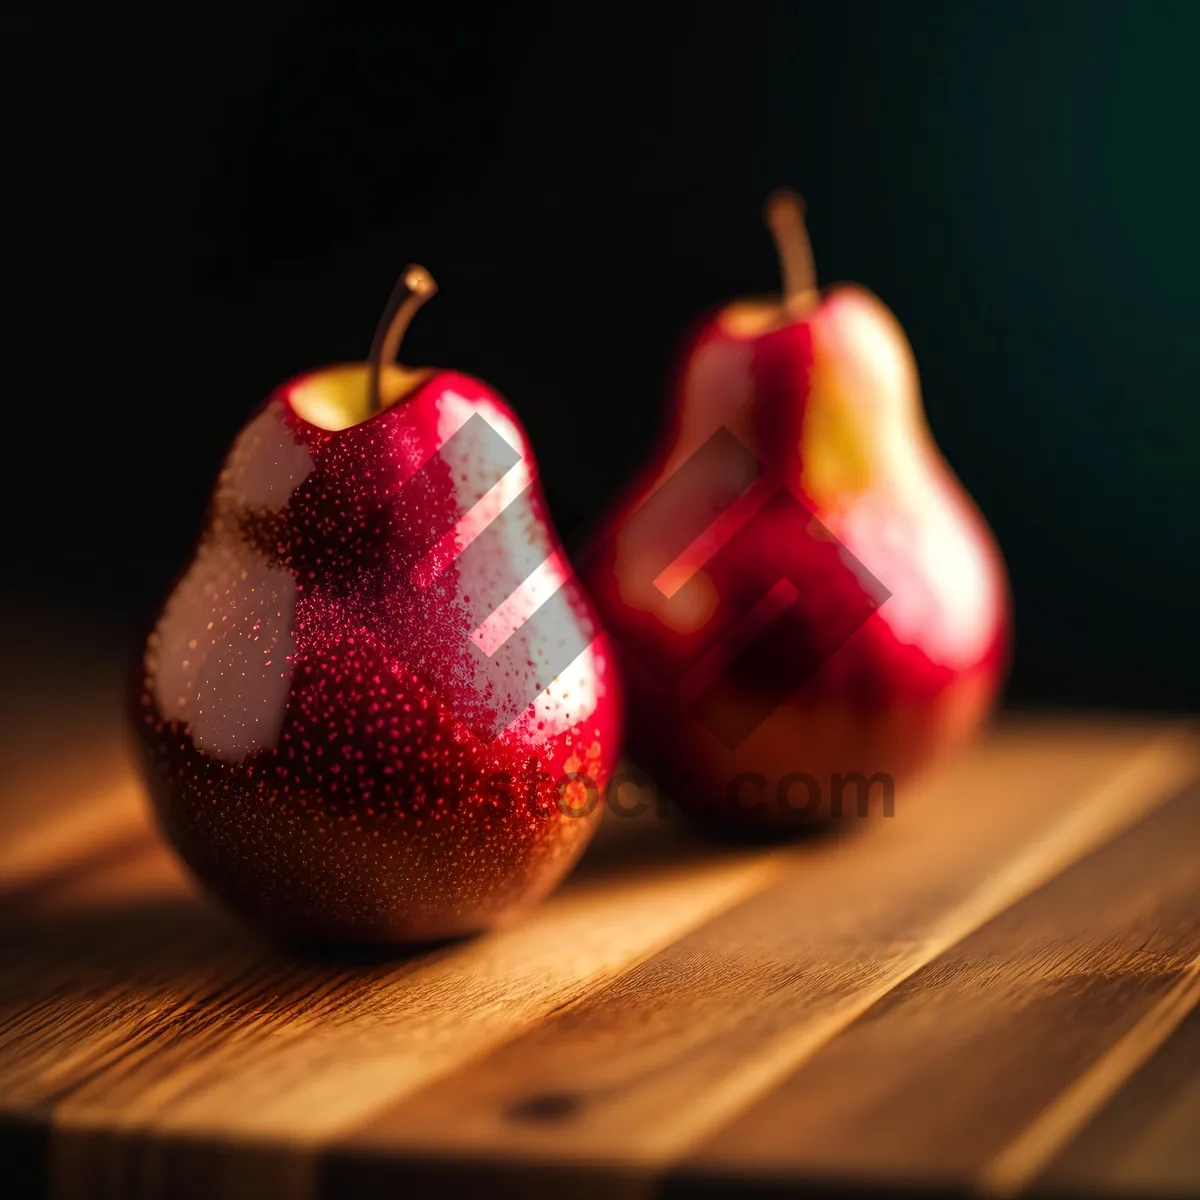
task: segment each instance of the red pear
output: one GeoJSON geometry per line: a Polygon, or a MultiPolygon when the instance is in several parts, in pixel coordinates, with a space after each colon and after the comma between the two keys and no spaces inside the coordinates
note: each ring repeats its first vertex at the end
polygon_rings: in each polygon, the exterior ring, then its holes
{"type": "Polygon", "coordinates": [[[832,817],[894,810],[897,787],[973,732],[989,712],[1008,659],[1009,601],[1003,561],[985,521],[939,452],[924,418],[913,354],[898,321],[877,298],[859,286],[839,286],[819,294],[799,198],[783,192],[773,197],[767,212],[781,255],[785,286],[782,297],[736,301],[706,318],[686,346],[663,446],[592,550],[588,583],[608,631],[621,647],[630,709],[630,754],[685,811],[705,823],[732,829],[786,830],[832,817]]]}
{"type": "Polygon", "coordinates": [[[135,724],[153,802],[166,835],[201,882],[249,921],[290,938],[371,942],[427,940],[477,931],[517,913],[553,889],[581,853],[601,815],[600,799],[619,750],[620,700],[610,650],[551,525],[527,437],[510,407],[489,386],[459,373],[390,366],[408,319],[434,287],[427,272],[411,267],[368,363],[329,367],[294,378],[272,393],[238,436],[223,468],[200,543],[151,632],[135,680],[135,724]]]}

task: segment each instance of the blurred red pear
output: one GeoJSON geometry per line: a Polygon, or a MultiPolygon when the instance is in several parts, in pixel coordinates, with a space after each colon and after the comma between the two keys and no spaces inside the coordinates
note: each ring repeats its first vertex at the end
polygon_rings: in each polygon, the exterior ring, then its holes
{"type": "Polygon", "coordinates": [[[780,251],[785,287],[782,297],[735,301],[704,320],[686,347],[661,449],[592,550],[587,574],[590,591],[621,655],[626,676],[630,754],[692,818],[726,830],[788,830],[833,817],[891,808],[897,787],[973,733],[989,712],[1008,665],[1010,605],[1003,561],[987,524],[933,442],[922,408],[915,359],[898,321],[874,295],[854,285],[818,293],[799,199],[783,192],[770,201],[767,215],[780,251]]]}

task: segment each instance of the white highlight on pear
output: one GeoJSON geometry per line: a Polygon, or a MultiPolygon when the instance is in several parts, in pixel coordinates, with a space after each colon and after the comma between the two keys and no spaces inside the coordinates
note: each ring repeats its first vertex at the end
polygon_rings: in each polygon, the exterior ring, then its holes
{"type": "Polygon", "coordinates": [[[287,569],[267,565],[256,557],[233,552],[225,545],[209,542],[201,547],[195,560],[168,603],[157,628],[157,653],[161,665],[154,682],[156,703],[165,718],[185,723],[197,748],[224,761],[239,762],[256,749],[271,749],[278,743],[291,674],[288,658],[295,650],[291,629],[297,582],[287,569]]]}
{"type": "Polygon", "coordinates": [[[253,508],[277,509],[283,506],[295,490],[313,470],[314,464],[309,449],[286,424],[281,405],[271,404],[249,423],[237,439],[226,461],[221,483],[234,503],[253,508]]]}

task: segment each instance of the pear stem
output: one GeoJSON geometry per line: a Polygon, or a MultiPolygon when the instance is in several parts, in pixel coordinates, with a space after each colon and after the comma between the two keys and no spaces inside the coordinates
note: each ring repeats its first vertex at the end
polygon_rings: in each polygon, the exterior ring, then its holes
{"type": "Polygon", "coordinates": [[[775,242],[779,258],[783,285],[783,303],[790,315],[799,316],[807,312],[818,302],[816,270],[810,241],[804,217],[804,203],[799,194],[790,189],[782,189],[775,192],[768,198],[766,206],[766,220],[775,242]]]}
{"type": "Polygon", "coordinates": [[[395,362],[403,338],[415,314],[438,290],[437,285],[430,273],[420,265],[410,264],[405,269],[392,292],[376,330],[368,360],[368,411],[375,414],[381,410],[380,377],[383,364],[395,362]]]}

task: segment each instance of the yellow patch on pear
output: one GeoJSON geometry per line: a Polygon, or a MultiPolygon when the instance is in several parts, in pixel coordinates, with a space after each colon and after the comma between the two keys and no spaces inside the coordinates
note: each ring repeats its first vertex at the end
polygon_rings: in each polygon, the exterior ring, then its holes
{"type": "Polygon", "coordinates": [[[802,427],[800,454],[802,487],[823,508],[835,508],[843,498],[851,498],[866,491],[872,483],[871,459],[868,447],[870,432],[865,429],[843,383],[831,371],[814,370],[812,391],[802,427]]]}

